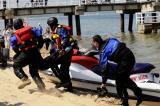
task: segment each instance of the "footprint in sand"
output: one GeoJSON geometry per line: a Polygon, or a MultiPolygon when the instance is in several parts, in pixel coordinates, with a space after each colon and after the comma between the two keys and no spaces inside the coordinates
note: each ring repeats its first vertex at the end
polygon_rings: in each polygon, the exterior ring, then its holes
{"type": "Polygon", "coordinates": [[[31,94],[36,93],[41,93],[44,94],[42,93],[49,95],[58,97],[62,97],[63,90],[62,92],[61,90],[54,88],[50,88],[52,89],[48,89],[44,91],[43,92],[37,89],[29,89],[29,93],[31,94]]]}

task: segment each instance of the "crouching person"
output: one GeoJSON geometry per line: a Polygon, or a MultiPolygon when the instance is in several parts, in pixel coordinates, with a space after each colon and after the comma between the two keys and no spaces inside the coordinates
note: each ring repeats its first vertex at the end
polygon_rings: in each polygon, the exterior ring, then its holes
{"type": "Polygon", "coordinates": [[[23,82],[19,85],[18,84],[18,89],[21,89],[30,84],[31,84],[31,81],[25,73],[22,68],[28,65],[29,65],[29,72],[30,74],[37,86],[41,91],[45,90],[45,85],[42,80],[40,76],[39,77],[38,68],[39,62],[41,58],[41,54],[40,54],[39,50],[43,45],[43,39],[41,33],[41,31],[35,28],[33,28],[30,26],[24,27],[23,24],[23,20],[21,19],[15,19],[13,25],[14,23],[15,34],[13,34],[10,40],[10,43],[12,48],[16,54],[15,55],[13,59],[13,67],[15,75],[23,82]]]}
{"type": "Polygon", "coordinates": [[[137,86],[135,82],[133,82],[130,78],[131,70],[132,70],[135,63],[135,58],[133,53],[132,52],[125,44],[114,38],[110,38],[106,40],[103,40],[100,35],[94,35],[92,39],[92,45],[95,46],[100,53],[100,60],[99,62],[102,69],[102,83],[101,88],[105,88],[106,86],[106,82],[108,78],[109,73],[109,69],[108,60],[117,63],[117,69],[114,73],[116,74],[116,85],[117,93],[119,97],[122,101],[122,105],[124,106],[128,106],[128,95],[127,88],[131,89],[134,93],[137,98],[137,106],[142,102],[142,90],[137,86]]]}

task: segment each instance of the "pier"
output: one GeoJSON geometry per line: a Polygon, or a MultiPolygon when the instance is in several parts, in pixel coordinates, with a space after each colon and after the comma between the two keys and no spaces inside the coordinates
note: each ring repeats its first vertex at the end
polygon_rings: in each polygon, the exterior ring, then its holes
{"type": "Polygon", "coordinates": [[[16,0],[0,0],[0,16],[3,20],[4,18],[5,25],[9,22],[13,22],[14,17],[16,16],[35,15],[50,14],[54,14],[61,13],[68,16],[68,25],[72,27],[73,27],[73,21],[72,23],[73,16],[75,16],[77,35],[81,35],[80,16],[84,14],[84,12],[88,12],[107,11],[116,11],[117,14],[120,14],[120,20],[121,26],[120,28],[121,32],[125,32],[124,20],[125,14],[129,14],[129,18],[128,31],[131,32],[132,32],[133,19],[135,13],[138,12],[156,11],[160,10],[159,0],[94,0],[94,3],[93,0],[66,0],[66,2],[58,2],[58,4],[54,4],[52,0],[48,0],[47,4],[45,1],[46,0],[41,0],[41,2],[39,2],[35,0],[34,2],[30,2],[30,0],[19,0],[18,4],[17,2],[16,4],[16,0]]]}
{"type": "Polygon", "coordinates": [[[143,12],[145,13],[138,12],[140,13],[136,13],[136,23],[138,30],[139,33],[153,33],[151,32],[156,33],[157,33],[158,29],[160,29],[160,12],[143,12]]]}

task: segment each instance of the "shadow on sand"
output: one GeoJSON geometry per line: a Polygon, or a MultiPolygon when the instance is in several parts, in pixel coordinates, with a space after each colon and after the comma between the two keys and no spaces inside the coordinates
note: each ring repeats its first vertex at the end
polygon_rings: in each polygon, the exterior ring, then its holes
{"type": "Polygon", "coordinates": [[[8,102],[0,102],[0,106],[20,106],[24,104],[25,103],[20,103],[12,104],[8,104],[8,102]]]}
{"type": "MultiPolygon", "coordinates": [[[[9,63],[8,62],[6,67],[1,66],[3,65],[1,63],[0,65],[0,69],[5,70],[6,68],[10,68],[13,67],[13,64],[9,63]]],[[[0,106],[1,106],[1,105],[0,104],[0,106]]]]}
{"type": "MultiPolygon", "coordinates": [[[[74,90],[75,88],[76,92],[72,92],[79,95],[80,94],[86,95],[89,94],[94,94],[92,95],[98,94],[98,92],[94,90],[92,90],[81,88],[74,87],[74,90]]],[[[152,96],[143,94],[143,101],[147,101],[156,102],[160,102],[160,97],[152,96]]],[[[117,98],[118,97],[117,94],[109,92],[108,93],[106,96],[109,97],[113,97],[117,98]]],[[[137,97],[131,96],[128,98],[135,100],[136,98],[137,97]]],[[[100,97],[99,96],[99,98],[100,98],[100,97]]]]}

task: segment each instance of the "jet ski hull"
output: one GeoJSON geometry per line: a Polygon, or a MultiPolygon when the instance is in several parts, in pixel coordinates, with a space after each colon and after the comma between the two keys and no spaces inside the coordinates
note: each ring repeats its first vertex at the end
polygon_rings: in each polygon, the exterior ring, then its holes
{"type": "MultiPolygon", "coordinates": [[[[73,86],[76,87],[80,88],[93,90],[97,90],[97,87],[100,87],[101,83],[101,76],[100,76],[87,68],[80,65],[76,63],[71,63],[70,70],[70,75],[72,79],[73,86]]],[[[153,73],[141,73],[139,74],[132,74],[130,78],[135,81],[138,86],[139,87],[143,90],[143,94],[153,96],[158,97],[160,98],[160,74],[156,73],[159,75],[158,77],[153,77],[155,76],[151,74],[153,73]]],[[[107,80],[107,87],[108,91],[112,93],[116,93],[116,87],[115,80],[109,80],[111,79],[107,80]]],[[[46,74],[50,74],[51,76],[52,72],[50,68],[49,70],[45,71],[46,74]]],[[[132,97],[133,95],[133,94],[129,89],[129,93],[132,97]]]]}

